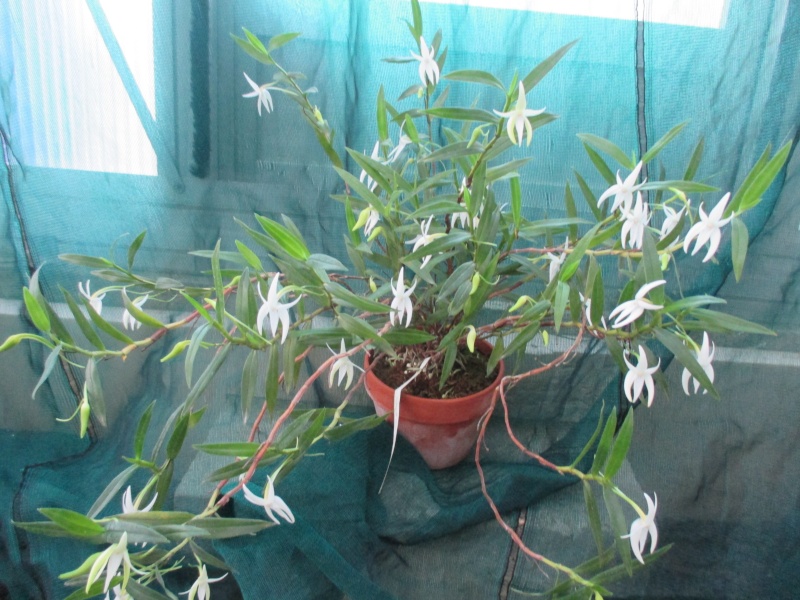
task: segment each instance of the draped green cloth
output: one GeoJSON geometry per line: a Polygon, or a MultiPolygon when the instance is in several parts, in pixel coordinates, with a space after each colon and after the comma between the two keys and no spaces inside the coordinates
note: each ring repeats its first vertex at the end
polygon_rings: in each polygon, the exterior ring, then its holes
{"type": "MultiPolygon", "coordinates": [[[[34,330],[24,314],[20,291],[36,268],[44,295],[58,305],[60,285],[77,295],[77,283],[90,277],[86,270],[56,260],[59,253],[105,255],[116,241],[122,249],[144,228],[149,233],[136,261],[147,272],[193,283],[209,262],[186,251],[212,248],[219,238],[225,251],[245,235],[234,219],[253,224],[253,213],[291,216],[313,249],[346,259],[340,240],[346,229],[341,206],[328,197],[343,187],[289,100],[275,93],[274,112],[258,116],[242,71],[261,83],[272,74],[240,51],[229,36],[246,27],[263,38],[285,31],[303,32],[280,56],[291,69],[306,72],[320,109],[337,132],[336,147],[369,152],[376,138],[375,97],[381,83],[390,102],[417,80],[417,64],[389,64],[382,57],[408,56],[413,47],[403,19],[410,19],[410,6],[389,0],[233,2],[151,0],[127,9],[99,0],[7,1],[0,4],[0,192],[0,334],[34,330]]],[[[597,193],[604,189],[575,133],[594,133],[641,155],[676,124],[689,120],[683,132],[651,167],[679,179],[700,136],[706,141],[699,177],[725,191],[736,188],[769,142],[775,148],[796,137],[800,107],[800,6],[788,0],[708,2],[709,17],[695,4],[662,23],[653,6],[602,17],[537,12],[510,0],[494,7],[423,1],[426,38],[441,28],[448,55],[446,71],[468,68],[489,70],[506,83],[573,39],[581,41],[528,97],[528,105],[561,115],[534,135],[531,163],[522,170],[524,211],[529,219],[563,215],[564,185],[577,167],[597,193]]],[[[797,382],[800,378],[798,257],[800,252],[800,164],[795,158],[745,220],[752,241],[742,282],[733,285],[728,232],[713,265],[683,256],[678,262],[685,293],[714,293],[729,301],[725,310],[773,328],[777,337],[717,336],[716,384],[724,400],[682,396],[678,365],[664,369],[671,393],[637,412],[632,453],[620,473],[620,486],[636,500],[657,491],[659,539],[675,546],[651,568],[612,587],[620,598],[791,598],[800,586],[800,544],[797,382]]],[[[488,509],[471,459],[442,472],[430,472],[412,447],[400,440],[382,492],[392,433],[383,426],[316,451],[281,483],[280,495],[293,509],[297,522],[213,546],[235,572],[211,588],[214,598],[524,598],[555,583],[518,551],[488,509]]],[[[31,398],[48,353],[23,343],[0,359],[0,598],[61,598],[70,593],[56,577],[94,550],[75,541],[37,537],[13,528],[12,521],[40,520],[37,507],[58,506],[85,512],[109,480],[125,468],[136,422],[154,399],[154,422],[165,419],[187,393],[181,365],[158,362],[180,336],[168,336],[148,352],[101,365],[111,430],[93,423],[89,438],[79,439],[74,423],[55,422],[75,411],[81,374],[61,365],[31,398]]],[[[580,487],[527,461],[510,446],[501,418],[494,418],[483,454],[489,490],[507,522],[534,550],[574,566],[593,554],[580,487]]],[[[516,389],[509,404],[516,432],[525,443],[557,461],[570,462],[588,438],[602,410],[621,402],[614,364],[602,347],[590,345],[574,362],[516,389]]],[[[236,407],[241,377],[230,361],[201,400],[210,408],[189,442],[229,441],[245,431],[236,407]]],[[[177,463],[173,508],[200,508],[212,486],[202,478],[215,463],[207,455],[177,463]]],[[[471,105],[476,87],[454,82],[450,102],[471,105]]],[[[334,403],[337,392],[319,384],[308,405],[334,403]]],[[[235,497],[232,514],[264,518],[263,511],[235,497]]],[[[121,298],[107,296],[103,315],[120,322],[121,298]]],[[[499,92],[482,90],[478,106],[496,107],[499,92]]],[[[370,408],[362,393],[352,409],[360,415],[370,408]]],[[[194,576],[189,573],[178,589],[187,590],[194,576]]]]}

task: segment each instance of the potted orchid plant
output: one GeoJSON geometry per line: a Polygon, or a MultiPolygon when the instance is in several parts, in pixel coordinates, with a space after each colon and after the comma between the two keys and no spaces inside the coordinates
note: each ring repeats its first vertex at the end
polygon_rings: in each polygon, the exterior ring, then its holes
{"type": "MultiPolygon", "coordinates": [[[[165,423],[151,422],[152,406],[138,423],[128,467],[112,480],[86,515],[63,508],[41,508],[47,521],[16,524],[35,533],[72,536],[102,546],[61,576],[77,588],[70,597],[172,597],[161,575],[183,567],[197,570],[188,598],[209,598],[216,578],[209,578],[206,566],[225,566],[200,541],[291,526],[295,515],[279,494],[281,480],[318,441],[338,439],[390,420],[389,436],[406,435],[433,468],[444,468],[472,454],[482,480],[481,445],[488,422],[511,388],[567,361],[587,337],[602,339],[617,364],[627,402],[650,406],[657,398],[664,349],[683,365],[683,391],[715,395],[712,334],[731,332],[771,333],[754,323],[709,308],[715,297],[681,295],[675,259],[714,261],[724,237],[732,237],[734,273],[741,276],[748,240],[742,214],[756,205],[788,158],[789,146],[764,154],[734,193],[694,180],[703,144],[688,158],[684,177],[671,180],[642,177],[642,171],[683,128],[678,124],[642,156],[632,158],[611,142],[585,133],[579,137],[606,187],[596,190],[577,174],[578,199],[567,185],[563,217],[530,220],[523,205],[525,159],[508,159],[510,150],[537,152],[532,133],[557,118],[543,108],[528,108],[536,85],[574,45],[568,43],[525,74],[504,83],[488,71],[448,70],[441,32],[426,40],[418,1],[412,0],[412,52],[391,62],[415,64],[417,78],[398,101],[414,106],[397,108],[377,91],[377,140],[370,154],[337,150],[333,129],[313,101],[315,91],[277,59],[296,34],[280,34],[265,42],[247,31],[234,42],[273,73],[272,80],[259,84],[245,72],[246,97],[264,118],[289,118],[286,99],[295,102],[344,184],[333,200],[341,203],[348,230],[344,242],[349,263],[310,248],[294,222],[255,215],[255,224],[242,223],[246,241],[236,240],[236,251],[223,251],[221,243],[197,254],[208,259],[210,274],[206,287],[194,287],[133,269],[144,232],[129,245],[125,260],[64,254],[61,259],[92,269],[92,279],[78,285],[78,296],[63,292],[76,327],[67,327],[40,291],[37,272],[23,291],[25,307],[39,334],[21,333],[7,338],[0,351],[29,339],[52,350],[42,381],[60,358],[85,369],[82,398],[74,414],[83,437],[92,419],[102,426],[105,420],[100,372],[104,363],[150,347],[170,332],[187,331],[161,360],[184,358],[190,390],[165,423]],[[242,355],[241,412],[252,433],[245,439],[186,448],[183,440],[203,416],[202,395],[223,362],[242,355]],[[215,482],[206,507],[196,515],[167,505],[176,458],[187,451],[229,456],[229,464],[208,476],[215,482]],[[529,344],[556,334],[572,337],[568,349],[533,369],[519,367],[529,344]],[[448,105],[444,82],[466,82],[491,93],[491,109],[448,105]],[[306,408],[301,403],[316,379],[324,379],[346,391],[338,408],[306,408]],[[220,509],[236,495],[266,510],[263,521],[219,516],[220,509]],[[373,395],[377,415],[353,419],[344,409],[365,385],[373,395]],[[120,328],[103,316],[103,298],[116,293],[126,308],[120,328]],[[469,431],[457,453],[441,458],[435,440],[469,431]],[[163,323],[147,310],[159,300],[182,316],[163,323]],[[327,353],[309,373],[301,373],[300,365],[317,348],[327,353]],[[135,496],[127,481],[141,470],[150,474],[135,496]],[[421,425],[425,413],[445,410],[455,415],[421,425]],[[211,359],[199,377],[190,373],[204,351],[211,359]],[[159,426],[158,444],[145,449],[147,431],[159,426]],[[255,407],[257,382],[263,379],[266,392],[255,407]],[[271,423],[262,442],[255,435],[268,417],[271,423]],[[122,513],[109,504],[122,491],[122,513]],[[265,485],[259,490],[252,483],[257,473],[265,485]],[[463,398],[481,397],[468,407],[463,398]],[[379,401],[379,387],[389,394],[379,401]]],[[[606,411],[579,457],[570,465],[555,465],[520,442],[509,423],[508,436],[526,458],[584,483],[590,527],[598,544],[598,559],[579,568],[561,564],[526,546],[504,523],[490,495],[484,492],[499,521],[529,558],[562,576],[552,595],[579,593],[599,599],[612,575],[628,573],[657,554],[656,493],[630,499],[613,483],[632,442],[633,410],[623,415],[606,411]],[[599,490],[608,513],[613,543],[606,548],[596,497],[599,490]]]]}

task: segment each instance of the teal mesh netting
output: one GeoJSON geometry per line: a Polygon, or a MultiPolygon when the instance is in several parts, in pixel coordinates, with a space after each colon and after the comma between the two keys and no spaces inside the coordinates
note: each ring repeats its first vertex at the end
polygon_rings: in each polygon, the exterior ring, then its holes
{"type": "MultiPolygon", "coordinates": [[[[152,1],[123,6],[104,0],[5,1],[0,6],[0,141],[1,147],[0,334],[33,329],[22,311],[21,288],[39,266],[43,294],[55,303],[89,276],[86,270],[57,261],[61,252],[104,255],[117,240],[122,248],[143,229],[149,230],[138,260],[152,271],[189,283],[209,262],[186,251],[233,245],[244,236],[235,219],[252,224],[252,214],[289,215],[315,250],[346,258],[339,241],[346,229],[340,205],[328,199],[342,187],[313,136],[284,99],[276,96],[274,113],[258,117],[241,72],[261,81],[264,72],[230,40],[244,26],[263,38],[285,31],[303,32],[284,59],[319,89],[315,100],[338,133],[337,145],[368,152],[375,140],[374,98],[381,83],[392,101],[416,79],[416,65],[387,64],[382,57],[408,55],[408,4],[390,0],[152,1]]],[[[574,133],[594,133],[640,155],[673,126],[688,119],[688,126],[659,159],[666,173],[679,177],[698,138],[706,139],[700,177],[725,190],[736,187],[768,143],[776,148],[797,135],[800,104],[800,5],[789,0],[677,2],[666,23],[652,2],[630,2],[614,15],[583,15],[537,11],[511,0],[502,3],[422,2],[427,32],[442,28],[450,70],[478,67],[507,82],[574,38],[581,41],[528,99],[561,117],[534,135],[534,161],[523,170],[526,216],[559,215],[573,166],[585,174],[594,172],[574,133]]],[[[800,588],[800,509],[797,388],[799,369],[800,164],[795,158],[746,221],[752,242],[742,282],[733,286],[728,236],[713,268],[694,274],[698,262],[679,263],[690,293],[714,293],[728,300],[728,310],[776,330],[777,337],[729,336],[717,340],[716,380],[723,400],[681,396],[679,367],[665,370],[673,393],[638,413],[633,447],[620,482],[630,494],[658,490],[660,539],[675,546],[651,568],[614,588],[620,598],[794,598],[800,588]]],[[[298,520],[251,537],[217,543],[214,548],[236,572],[212,588],[213,598],[522,599],[552,583],[520,553],[492,518],[471,462],[432,474],[412,448],[400,440],[383,492],[378,494],[392,439],[387,425],[319,450],[283,481],[282,493],[298,520]]],[[[38,506],[59,506],[85,512],[109,480],[124,468],[137,420],[154,399],[156,418],[166,419],[187,391],[180,364],[166,370],[158,361],[177,339],[167,337],[146,354],[134,354],[123,364],[103,364],[102,377],[115,434],[94,424],[87,439],[79,440],[75,425],[56,422],[75,411],[80,375],[62,364],[31,399],[47,353],[23,344],[0,360],[0,599],[61,598],[69,594],[57,577],[91,551],[72,540],[37,537],[15,529],[11,522],[39,520],[38,506]]],[[[509,445],[501,423],[491,423],[485,465],[489,487],[508,523],[532,546],[567,564],[579,564],[593,550],[579,487],[524,461],[509,445]]],[[[578,360],[514,392],[510,405],[522,441],[547,455],[570,461],[594,428],[599,410],[620,401],[612,360],[591,344],[578,360]]],[[[240,375],[226,366],[203,399],[209,411],[189,442],[226,441],[245,432],[236,408],[240,375]]],[[[202,478],[214,461],[205,456],[178,464],[172,507],[198,509],[212,487],[202,478]]],[[[473,88],[455,83],[450,98],[469,104],[473,88]]],[[[121,300],[108,296],[105,309],[113,321],[122,317],[121,300]]],[[[334,392],[320,384],[310,401],[331,404],[334,392]]],[[[235,515],[263,517],[255,507],[234,501],[235,515]]],[[[369,410],[363,394],[353,411],[369,410]]],[[[588,183],[602,190],[599,176],[588,183]]]]}

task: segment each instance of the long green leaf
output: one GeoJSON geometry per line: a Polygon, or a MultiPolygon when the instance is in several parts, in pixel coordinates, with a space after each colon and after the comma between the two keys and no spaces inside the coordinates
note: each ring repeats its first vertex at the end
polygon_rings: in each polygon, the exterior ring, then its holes
{"type": "Polygon", "coordinates": [[[610,451],[608,459],[605,466],[602,470],[603,474],[609,479],[613,478],[619,470],[624,462],[631,444],[633,429],[633,410],[628,410],[627,414],[617,434],[610,451]]]}
{"type": "Polygon", "coordinates": [[[677,136],[680,131],[687,125],[687,121],[674,127],[653,145],[644,155],[641,160],[645,164],[651,161],[673,138],[677,136]]]}
{"type": "Polygon", "coordinates": [[[604,427],[603,432],[599,441],[590,472],[594,475],[599,474],[605,466],[611,448],[616,427],[617,417],[616,407],[614,408],[608,418],[604,427]]]}
{"type": "Polygon", "coordinates": [[[465,69],[466,70],[459,70],[448,73],[443,78],[448,80],[465,82],[491,86],[505,92],[503,84],[492,74],[486,71],[465,69]]]}
{"type": "Polygon", "coordinates": [[[564,45],[535,67],[526,75],[522,81],[523,86],[526,92],[530,92],[543,78],[563,57],[578,41],[577,39],[564,45]]]}
{"type": "Polygon", "coordinates": [[[92,519],[98,515],[117,494],[122,487],[130,478],[138,468],[136,465],[131,465],[125,469],[111,480],[104,490],[99,496],[87,513],[87,516],[92,519]]]}
{"type": "Polygon", "coordinates": [[[90,537],[103,534],[106,530],[92,519],[79,513],[67,509],[57,508],[39,508],[38,511],[50,520],[72,535],[80,537],[90,537]]]}
{"type": "Polygon", "coordinates": [[[741,279],[749,243],[749,234],[746,225],[742,219],[738,217],[734,217],[732,221],[732,259],[735,278],[737,282],[741,279]]]}
{"type": "Polygon", "coordinates": [[[46,311],[27,287],[23,288],[23,297],[25,306],[30,317],[34,325],[41,331],[46,333],[50,331],[50,320],[46,311]]]}
{"type": "Polygon", "coordinates": [[[104,350],[105,346],[100,338],[97,334],[87,318],[84,315],[77,303],[68,291],[61,287],[62,293],[75,321],[84,335],[91,344],[100,350],[104,350]]]}
{"type": "Polygon", "coordinates": [[[241,388],[241,407],[244,423],[247,423],[250,409],[255,392],[258,375],[258,368],[259,366],[257,350],[252,350],[246,358],[242,369],[241,388]]]}
{"type": "Polygon", "coordinates": [[[266,217],[256,214],[255,218],[261,226],[263,230],[291,256],[298,260],[305,261],[311,254],[304,242],[299,238],[282,225],[266,217]]]}
{"type": "Polygon", "coordinates": [[[31,399],[35,398],[36,393],[52,372],[57,363],[63,346],[60,344],[54,347],[46,360],[40,377],[31,394],[31,399]]]}
{"type": "Polygon", "coordinates": [[[635,166],[630,157],[625,154],[617,145],[610,141],[592,134],[578,134],[577,137],[582,141],[605,153],[613,158],[622,166],[629,170],[633,170],[635,166]]]}

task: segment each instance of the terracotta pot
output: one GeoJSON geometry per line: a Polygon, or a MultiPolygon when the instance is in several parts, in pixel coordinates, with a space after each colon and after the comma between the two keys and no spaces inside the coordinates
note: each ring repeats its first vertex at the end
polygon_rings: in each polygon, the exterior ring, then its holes
{"type": "MultiPolygon", "coordinates": [[[[399,431],[420,453],[431,469],[442,469],[456,464],[465,458],[474,447],[478,436],[477,423],[490,405],[493,392],[497,388],[504,373],[504,365],[502,361],[498,364],[498,374],[492,384],[482,391],[463,397],[448,399],[430,399],[402,393],[400,403],[400,414],[399,431]]],[[[373,401],[377,415],[383,415],[393,410],[394,400],[394,390],[379,379],[373,372],[369,371],[365,380],[365,388],[373,401]]],[[[493,349],[490,343],[478,339],[476,349],[487,357],[493,349]]],[[[365,358],[365,368],[369,365],[370,356],[365,358]]],[[[389,422],[394,421],[390,415],[389,422]]]]}

